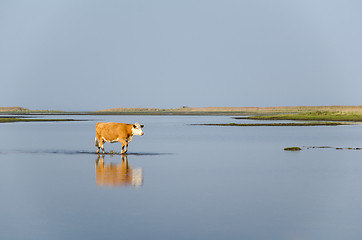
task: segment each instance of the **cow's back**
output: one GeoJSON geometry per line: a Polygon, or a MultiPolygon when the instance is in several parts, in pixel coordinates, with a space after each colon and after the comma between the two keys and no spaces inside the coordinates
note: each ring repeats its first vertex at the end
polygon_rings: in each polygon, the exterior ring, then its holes
{"type": "Polygon", "coordinates": [[[129,135],[132,134],[132,129],[131,131],[132,126],[131,124],[119,123],[112,122],[104,123],[99,122],[96,126],[96,130],[97,138],[103,138],[110,141],[123,138],[124,139],[128,138],[129,135]]]}

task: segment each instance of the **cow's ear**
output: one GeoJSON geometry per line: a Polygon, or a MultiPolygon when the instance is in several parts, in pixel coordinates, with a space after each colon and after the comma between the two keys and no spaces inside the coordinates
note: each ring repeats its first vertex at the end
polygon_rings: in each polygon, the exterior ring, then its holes
{"type": "Polygon", "coordinates": [[[141,128],[145,127],[143,126],[145,125],[141,125],[141,128]]]}

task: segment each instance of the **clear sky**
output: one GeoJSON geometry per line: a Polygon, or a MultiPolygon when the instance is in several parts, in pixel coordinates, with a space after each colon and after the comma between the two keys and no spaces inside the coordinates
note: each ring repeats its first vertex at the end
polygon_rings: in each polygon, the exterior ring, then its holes
{"type": "Polygon", "coordinates": [[[162,108],[224,106],[362,105],[362,0],[176,0],[31,0],[1,0],[0,5],[0,77],[1,83],[0,106],[20,106],[32,109],[87,110],[97,110],[116,107],[157,107],[162,108]]]}

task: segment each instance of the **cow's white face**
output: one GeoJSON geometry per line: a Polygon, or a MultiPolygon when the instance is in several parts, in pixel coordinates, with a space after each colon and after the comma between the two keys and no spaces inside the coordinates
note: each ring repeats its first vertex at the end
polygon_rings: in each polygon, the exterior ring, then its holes
{"type": "Polygon", "coordinates": [[[140,136],[144,135],[143,130],[142,132],[142,128],[145,126],[143,125],[138,124],[140,123],[135,123],[132,128],[132,131],[133,135],[142,135],[140,136]]]}

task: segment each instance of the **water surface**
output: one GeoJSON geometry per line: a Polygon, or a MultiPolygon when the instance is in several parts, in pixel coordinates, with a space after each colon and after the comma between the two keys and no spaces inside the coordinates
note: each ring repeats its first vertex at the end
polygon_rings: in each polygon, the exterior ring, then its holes
{"type": "MultiPolygon", "coordinates": [[[[362,147],[362,127],[357,125],[347,126],[303,127],[233,127],[191,126],[187,124],[237,122],[229,117],[183,116],[71,116],[80,119],[87,118],[91,121],[71,122],[6,123],[0,125],[1,142],[0,149],[0,188],[1,192],[0,209],[0,239],[361,239],[362,209],[362,151],[326,149],[305,149],[299,152],[283,152],[284,147],[302,146],[362,147]],[[99,121],[110,121],[145,124],[145,136],[135,136],[129,146],[129,152],[126,156],[118,154],[95,155],[96,149],[94,145],[95,125],[99,121]]],[[[120,144],[105,143],[105,150],[120,153],[120,144]]]]}

